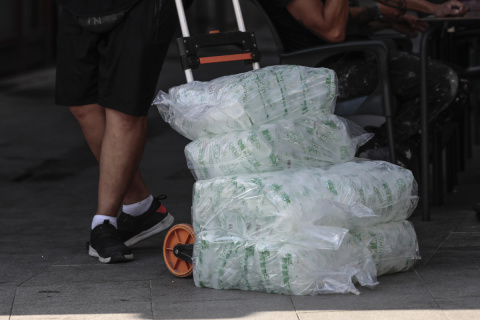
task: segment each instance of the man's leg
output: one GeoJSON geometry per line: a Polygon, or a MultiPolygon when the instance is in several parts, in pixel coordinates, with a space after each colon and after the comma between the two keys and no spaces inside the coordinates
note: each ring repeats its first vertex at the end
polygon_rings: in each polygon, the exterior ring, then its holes
{"type": "MultiPolygon", "coordinates": [[[[132,189],[131,184],[138,172],[138,168],[144,149],[147,130],[147,116],[132,116],[112,109],[106,108],[105,132],[100,153],[100,172],[97,215],[115,217],[127,191],[132,189]]],[[[170,227],[174,219],[163,206],[158,199],[154,199],[150,196],[147,210],[139,214],[133,214],[129,210],[118,215],[118,235],[126,245],[130,246],[142,240],[152,236],[170,227]]]]}
{"type": "MultiPolygon", "coordinates": [[[[91,150],[98,161],[99,161],[105,132],[106,116],[106,109],[97,104],[91,104],[89,105],[69,107],[72,113],[80,124],[82,131],[91,150]]],[[[150,194],[142,178],[137,166],[136,173],[129,186],[126,194],[123,200],[123,204],[130,204],[138,202],[145,199],[150,196],[150,194]]]]}
{"type": "MultiPolygon", "coordinates": [[[[139,158],[137,161],[134,177],[126,181],[131,181],[123,198],[122,212],[118,217],[118,222],[115,217],[119,207],[118,198],[115,189],[108,186],[110,179],[108,173],[101,170],[101,177],[106,178],[99,185],[98,210],[92,221],[92,229],[103,222],[106,217],[114,225],[118,226],[119,236],[125,244],[129,246],[165,230],[173,224],[174,219],[160,202],[161,197],[155,198],[149,192],[140,174],[138,167],[139,158]],[[110,193],[115,193],[117,198],[111,196],[110,193]]],[[[97,104],[70,107],[71,111],[79,122],[85,137],[95,157],[101,162],[101,158],[104,141],[108,138],[106,134],[107,115],[113,115],[110,122],[114,124],[118,122],[115,118],[136,120],[137,117],[129,116],[120,112],[105,108],[97,104]]],[[[146,125],[146,117],[140,117],[142,125],[141,138],[135,143],[142,151],[145,143],[146,125]]],[[[128,126],[122,121],[111,128],[113,133],[117,126],[122,133],[128,133],[128,126]]],[[[121,137],[115,138],[124,141],[121,137]]],[[[107,161],[104,166],[109,166],[107,161]]]]}
{"type": "Polygon", "coordinates": [[[116,110],[104,108],[98,105],[88,105],[80,107],[70,107],[80,123],[85,136],[95,156],[99,159],[100,171],[97,211],[92,222],[92,230],[90,234],[89,255],[98,258],[103,263],[113,263],[133,260],[133,252],[124,244],[124,240],[117,229],[117,213],[122,202],[129,189],[134,176],[138,173],[138,166],[143,153],[146,136],[146,130],[147,120],[145,116],[137,117],[125,114],[116,110]]]}
{"type": "Polygon", "coordinates": [[[99,190],[97,214],[112,216],[116,216],[122,202],[129,189],[130,185],[136,173],[138,173],[138,168],[144,149],[147,130],[147,120],[146,116],[137,117],[128,115],[116,110],[105,108],[105,131],[101,147],[100,158],[100,167],[99,190]]]}

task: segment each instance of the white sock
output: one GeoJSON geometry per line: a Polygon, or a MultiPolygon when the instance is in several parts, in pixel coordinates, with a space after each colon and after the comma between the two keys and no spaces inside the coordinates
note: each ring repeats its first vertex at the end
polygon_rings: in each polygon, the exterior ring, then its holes
{"type": "Polygon", "coordinates": [[[139,202],[133,204],[125,205],[122,206],[122,211],[132,216],[138,216],[146,212],[150,207],[154,199],[152,195],[150,195],[150,196],[143,200],[139,202]]]}
{"type": "Polygon", "coordinates": [[[118,218],[109,216],[103,215],[94,215],[93,219],[92,220],[91,228],[92,230],[98,225],[103,224],[105,220],[109,220],[110,224],[117,228],[117,219],[118,218]]]}

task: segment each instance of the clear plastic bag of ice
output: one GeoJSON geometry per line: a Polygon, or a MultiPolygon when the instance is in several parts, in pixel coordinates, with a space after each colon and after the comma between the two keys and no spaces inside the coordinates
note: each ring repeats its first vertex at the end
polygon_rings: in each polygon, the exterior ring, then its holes
{"type": "Polygon", "coordinates": [[[314,68],[291,65],[276,65],[242,73],[220,77],[207,82],[195,81],[171,88],[167,93],[160,91],[153,102],[162,117],[171,127],[190,140],[194,140],[200,137],[213,134],[221,134],[233,131],[248,130],[252,127],[267,123],[271,123],[281,119],[293,119],[302,115],[323,114],[332,114],[334,110],[337,90],[336,76],[333,70],[322,68],[314,68]]]}
{"type": "Polygon", "coordinates": [[[282,120],[243,131],[237,131],[224,134],[202,137],[191,142],[184,148],[188,166],[197,180],[205,179],[236,174],[271,172],[292,168],[311,167],[317,167],[350,161],[354,158],[358,147],[362,145],[371,138],[373,134],[368,133],[356,124],[343,118],[333,115],[321,115],[317,116],[303,117],[292,120],[282,120]]]}

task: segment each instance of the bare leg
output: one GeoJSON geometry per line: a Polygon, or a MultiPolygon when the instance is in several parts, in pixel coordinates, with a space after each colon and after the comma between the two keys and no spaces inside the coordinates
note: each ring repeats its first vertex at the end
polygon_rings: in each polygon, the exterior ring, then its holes
{"type": "Polygon", "coordinates": [[[106,108],[105,110],[106,116],[105,131],[102,144],[100,158],[99,200],[97,214],[116,216],[119,208],[127,192],[134,177],[138,170],[138,166],[144,150],[147,128],[147,121],[146,117],[136,117],[127,115],[118,111],[106,108]]]}
{"type": "MultiPolygon", "coordinates": [[[[107,109],[97,104],[93,104],[89,105],[70,107],[71,111],[76,118],[80,125],[89,146],[98,161],[101,157],[101,152],[105,134],[107,109]]],[[[135,175],[130,184],[123,200],[123,204],[131,204],[142,200],[149,196],[150,194],[139,172],[137,163],[136,171],[135,175]]],[[[138,141],[137,144],[142,146],[142,151],[144,142],[138,141]]],[[[125,132],[129,132],[125,127],[121,128],[125,132]]]]}
{"type": "Polygon", "coordinates": [[[98,161],[100,157],[101,147],[105,130],[105,120],[106,122],[105,108],[104,108],[97,104],[89,104],[91,105],[78,106],[70,107],[70,110],[75,117],[79,123],[83,133],[89,146],[95,157],[98,161]]]}

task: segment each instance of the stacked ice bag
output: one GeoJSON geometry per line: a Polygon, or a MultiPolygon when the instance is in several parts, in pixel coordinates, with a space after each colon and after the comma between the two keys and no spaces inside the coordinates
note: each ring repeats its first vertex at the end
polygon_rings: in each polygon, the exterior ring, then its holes
{"type": "Polygon", "coordinates": [[[389,163],[354,159],[358,147],[370,138],[361,128],[333,114],[336,91],[336,78],[333,70],[296,66],[273,66],[237,75],[227,76],[207,82],[194,82],[170,89],[168,94],[160,92],[154,102],[164,119],[183,135],[193,140],[185,149],[188,166],[198,181],[194,184],[192,218],[196,236],[194,254],[194,278],[196,285],[215,288],[254,290],[287,294],[360,293],[354,285],[375,286],[377,274],[407,270],[419,256],[415,232],[407,220],[416,205],[416,185],[411,172],[389,163]]]}

